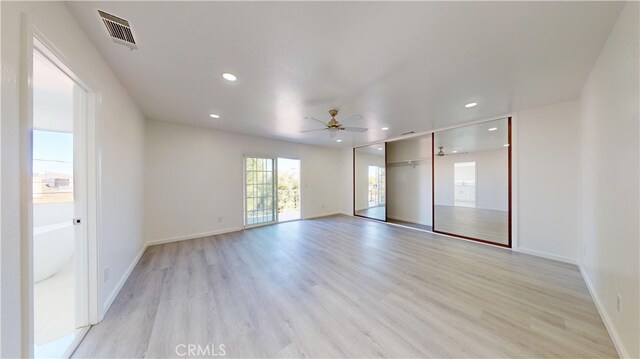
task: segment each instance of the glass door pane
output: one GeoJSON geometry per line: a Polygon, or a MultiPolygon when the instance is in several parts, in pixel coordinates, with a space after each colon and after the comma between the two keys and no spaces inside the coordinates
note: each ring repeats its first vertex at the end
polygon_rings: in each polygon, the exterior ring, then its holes
{"type": "Polygon", "coordinates": [[[278,221],[282,222],[301,218],[300,201],[300,160],[283,158],[277,158],[278,206],[278,221]]]}
{"type": "Polygon", "coordinates": [[[275,167],[273,158],[256,157],[247,157],[245,159],[245,225],[248,226],[273,222],[276,220],[275,181],[274,171],[275,167]]]}

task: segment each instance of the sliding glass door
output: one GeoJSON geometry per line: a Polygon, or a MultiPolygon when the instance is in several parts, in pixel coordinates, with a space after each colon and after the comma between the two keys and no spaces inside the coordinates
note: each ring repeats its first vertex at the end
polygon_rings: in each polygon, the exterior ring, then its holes
{"type": "Polygon", "coordinates": [[[244,160],[245,174],[245,226],[252,226],[261,224],[272,223],[276,221],[276,204],[275,163],[275,158],[263,157],[245,156],[244,160]]]}
{"type": "Polygon", "coordinates": [[[282,222],[301,219],[300,196],[300,159],[277,158],[277,185],[278,221],[282,222]]]}

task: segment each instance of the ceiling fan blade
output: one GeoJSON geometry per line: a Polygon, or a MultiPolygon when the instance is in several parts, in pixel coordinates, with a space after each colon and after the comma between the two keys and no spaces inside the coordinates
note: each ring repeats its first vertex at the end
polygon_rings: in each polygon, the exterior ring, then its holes
{"type": "Polygon", "coordinates": [[[367,132],[368,130],[367,128],[351,127],[343,127],[342,129],[346,131],[355,132],[359,132],[364,133],[362,132],[367,132]]]}
{"type": "Polygon", "coordinates": [[[355,120],[359,120],[363,119],[363,116],[359,115],[360,114],[355,114],[345,119],[340,121],[341,123],[345,123],[349,121],[355,120]]]}
{"type": "Polygon", "coordinates": [[[322,121],[312,117],[305,117],[305,119],[308,119],[316,121],[323,124],[324,125],[326,125],[326,122],[322,121]]]}
{"type": "Polygon", "coordinates": [[[318,131],[327,130],[327,128],[323,128],[321,129],[317,129],[305,130],[299,132],[301,133],[311,132],[318,131]]]}

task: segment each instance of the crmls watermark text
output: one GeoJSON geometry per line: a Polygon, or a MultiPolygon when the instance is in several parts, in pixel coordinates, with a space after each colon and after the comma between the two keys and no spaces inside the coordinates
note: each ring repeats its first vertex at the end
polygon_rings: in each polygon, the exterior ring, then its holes
{"type": "Polygon", "coordinates": [[[178,356],[183,357],[223,357],[226,353],[224,344],[217,345],[213,344],[207,344],[203,345],[199,344],[178,344],[175,348],[175,352],[178,356]]]}

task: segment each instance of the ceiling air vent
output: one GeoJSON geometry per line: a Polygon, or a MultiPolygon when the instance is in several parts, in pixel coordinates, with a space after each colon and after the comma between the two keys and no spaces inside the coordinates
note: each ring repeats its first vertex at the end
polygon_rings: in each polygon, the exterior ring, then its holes
{"type": "Polygon", "coordinates": [[[138,49],[134,38],[128,21],[108,13],[98,10],[99,14],[103,21],[109,34],[114,42],[123,45],[132,49],[138,49]]]}

